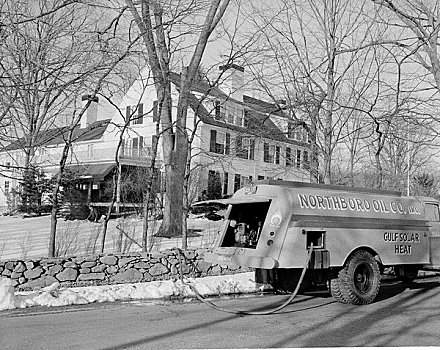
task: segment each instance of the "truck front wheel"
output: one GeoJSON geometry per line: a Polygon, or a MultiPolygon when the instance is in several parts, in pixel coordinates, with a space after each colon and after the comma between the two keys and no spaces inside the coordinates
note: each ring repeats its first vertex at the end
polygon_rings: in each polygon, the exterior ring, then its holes
{"type": "Polygon", "coordinates": [[[333,272],[328,281],[328,289],[332,296],[334,298],[338,301],[342,303],[349,303],[345,300],[343,295],[341,291],[340,284],[341,279],[339,275],[342,271],[336,271],[338,272],[333,272]]]}
{"type": "Polygon", "coordinates": [[[379,264],[369,252],[361,250],[351,255],[338,275],[340,293],[342,294],[342,299],[348,303],[360,305],[369,304],[374,301],[379,291],[381,275],[380,274],[379,264]]]}

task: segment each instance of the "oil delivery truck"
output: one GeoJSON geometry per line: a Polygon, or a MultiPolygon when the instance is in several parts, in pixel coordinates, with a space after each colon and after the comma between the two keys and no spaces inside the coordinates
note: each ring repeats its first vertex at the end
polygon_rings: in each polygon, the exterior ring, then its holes
{"type": "Polygon", "coordinates": [[[255,268],[256,283],[269,283],[278,290],[293,291],[296,287],[310,249],[312,249],[302,287],[311,283],[326,284],[333,297],[342,303],[357,304],[370,304],[376,297],[380,287],[381,273],[390,266],[401,280],[412,281],[420,269],[434,269],[440,266],[440,233],[439,202],[432,198],[403,196],[398,192],[275,180],[261,180],[237,191],[231,198],[224,200],[228,207],[224,223],[216,238],[213,249],[206,253],[204,259],[209,263],[255,268]]]}

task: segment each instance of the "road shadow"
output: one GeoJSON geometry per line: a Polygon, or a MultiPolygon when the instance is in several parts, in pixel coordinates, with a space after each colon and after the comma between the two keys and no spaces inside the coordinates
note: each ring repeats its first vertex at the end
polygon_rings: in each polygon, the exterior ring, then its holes
{"type": "Polygon", "coordinates": [[[440,297],[440,280],[429,280],[425,277],[416,280],[411,283],[405,283],[396,280],[384,282],[374,303],[360,306],[336,303],[331,312],[324,308],[315,310],[322,315],[321,319],[296,333],[286,335],[277,341],[271,343],[269,347],[284,347],[288,346],[303,347],[363,347],[404,346],[431,346],[438,345],[438,332],[432,328],[426,328],[426,325],[437,325],[438,312],[432,306],[433,300],[440,297]]]}
{"type": "Polygon", "coordinates": [[[380,288],[378,295],[373,303],[377,303],[396,296],[402,293],[407,289],[416,290],[429,290],[440,287],[440,282],[436,281],[426,281],[426,277],[422,280],[416,280],[412,282],[395,281],[383,283],[380,288]]]}

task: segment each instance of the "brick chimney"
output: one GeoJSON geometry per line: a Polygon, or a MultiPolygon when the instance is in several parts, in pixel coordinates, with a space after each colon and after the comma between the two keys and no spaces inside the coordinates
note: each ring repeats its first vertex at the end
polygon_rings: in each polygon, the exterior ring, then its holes
{"type": "Polygon", "coordinates": [[[235,64],[231,64],[225,65],[219,67],[220,70],[224,72],[223,78],[223,82],[220,86],[220,89],[224,91],[227,95],[239,101],[243,101],[244,81],[244,68],[235,64]]]}
{"type": "Polygon", "coordinates": [[[85,128],[89,125],[97,121],[98,104],[99,100],[97,96],[93,97],[92,95],[88,94],[82,96],[83,106],[87,106],[86,105],[90,100],[91,102],[83,116],[82,115],[80,126],[81,128],[85,128]]]}

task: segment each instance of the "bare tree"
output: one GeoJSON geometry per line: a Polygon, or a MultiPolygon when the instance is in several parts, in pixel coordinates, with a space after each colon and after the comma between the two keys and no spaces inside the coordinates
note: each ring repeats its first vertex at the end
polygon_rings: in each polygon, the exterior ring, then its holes
{"type": "Polygon", "coordinates": [[[365,93],[360,86],[355,90],[350,89],[353,85],[353,80],[359,81],[367,79],[361,84],[368,87],[375,75],[366,75],[367,68],[357,62],[365,62],[370,55],[368,48],[362,49],[363,44],[368,42],[375,33],[374,22],[369,16],[374,17],[374,13],[370,13],[372,6],[362,2],[323,0],[311,0],[297,1],[283,0],[276,5],[263,5],[252,10],[250,19],[255,29],[252,33],[259,31],[262,49],[260,55],[252,57],[248,61],[261,88],[276,102],[282,99],[287,102],[285,110],[290,114],[289,118],[295,122],[308,122],[312,153],[312,178],[316,181],[322,180],[327,183],[331,182],[332,157],[336,146],[346,137],[346,126],[351,117],[353,105],[362,99],[360,92],[365,93]],[[320,159],[318,176],[318,156],[320,159]],[[357,49],[352,49],[355,42],[357,49]]]}
{"type": "Polygon", "coordinates": [[[55,247],[59,191],[63,175],[73,143],[81,136],[77,132],[82,117],[90,103],[103,88],[106,81],[115,68],[127,55],[127,51],[118,51],[116,29],[117,21],[112,21],[110,25],[104,20],[108,14],[101,11],[96,11],[96,7],[76,1],[54,1],[4,2],[3,7],[7,14],[2,23],[5,36],[2,46],[2,59],[0,65],[4,79],[1,87],[13,102],[8,111],[7,117],[16,128],[9,130],[9,140],[17,139],[16,143],[25,155],[24,164],[19,164],[26,171],[35,161],[35,151],[51,141],[51,137],[62,137],[63,143],[52,198],[52,209],[49,245],[49,256],[55,255],[55,247]],[[78,98],[86,92],[91,92],[91,99],[86,106],[77,108],[78,98]]]}
{"type": "MultiPolygon", "coordinates": [[[[436,89],[440,92],[440,61],[438,53],[439,35],[440,26],[439,22],[440,18],[440,4],[438,0],[433,1],[413,0],[371,0],[376,4],[378,4],[380,9],[386,9],[401,21],[406,31],[393,40],[392,42],[412,53],[415,61],[419,63],[430,74],[434,80],[436,89]]],[[[393,28],[392,33],[400,32],[401,24],[394,25],[393,19],[385,18],[385,21],[393,28]]]]}
{"type": "MultiPolygon", "coordinates": [[[[165,166],[166,188],[165,196],[164,219],[159,231],[169,236],[180,236],[184,232],[185,220],[183,215],[184,197],[184,181],[188,156],[187,113],[189,92],[196,75],[210,37],[229,5],[229,0],[219,0],[195,2],[187,4],[168,2],[161,3],[154,1],[144,0],[140,1],[140,6],[136,6],[131,0],[125,0],[144,41],[160,107],[159,112],[162,134],[163,155],[165,166]],[[192,38],[196,42],[195,46],[189,43],[190,47],[186,52],[189,58],[189,63],[182,63],[181,77],[176,111],[173,119],[170,70],[173,63],[173,53],[177,46],[182,45],[184,35],[192,38]],[[185,28],[185,21],[190,16],[193,20],[194,25],[185,28]],[[196,25],[201,20],[204,24],[196,25]]],[[[181,238],[186,242],[186,237],[181,238]]]]}

